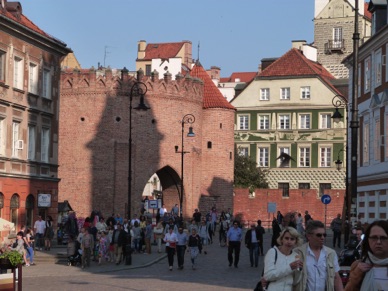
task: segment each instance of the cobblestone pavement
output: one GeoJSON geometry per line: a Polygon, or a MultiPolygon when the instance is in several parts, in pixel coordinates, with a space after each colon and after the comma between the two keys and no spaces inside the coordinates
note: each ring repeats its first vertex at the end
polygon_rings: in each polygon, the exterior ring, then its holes
{"type": "MultiPolygon", "coordinates": [[[[240,262],[237,268],[227,266],[227,247],[220,247],[216,241],[208,247],[208,255],[201,254],[198,259],[197,269],[192,271],[189,253],[185,254],[185,266],[184,270],[178,270],[175,256],[174,271],[169,271],[166,255],[157,253],[154,245],[152,255],[137,254],[133,255],[132,266],[122,265],[118,266],[106,263],[99,267],[94,261],[91,267],[83,270],[78,267],[69,267],[63,263],[45,262],[33,267],[23,267],[23,289],[28,291],[43,290],[131,290],[135,291],[146,290],[183,290],[187,289],[194,290],[252,290],[259,279],[262,271],[264,257],[259,257],[259,268],[250,267],[248,249],[243,245],[241,249],[240,262]]],[[[264,245],[264,251],[269,250],[271,234],[265,234],[264,245]]],[[[331,245],[329,236],[327,246],[331,245]]],[[[44,256],[38,252],[37,256],[44,256]]]]}

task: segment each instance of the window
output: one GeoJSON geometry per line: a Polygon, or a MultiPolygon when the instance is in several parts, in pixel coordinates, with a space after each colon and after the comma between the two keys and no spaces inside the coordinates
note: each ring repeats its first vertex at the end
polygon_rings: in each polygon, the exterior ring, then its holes
{"type": "Polygon", "coordinates": [[[14,223],[16,229],[18,229],[17,225],[18,223],[18,210],[20,206],[19,201],[19,196],[17,193],[13,193],[15,194],[11,197],[10,206],[10,210],[11,222],[14,223]]]}
{"type": "Polygon", "coordinates": [[[330,167],[331,165],[331,148],[329,147],[321,147],[320,150],[320,167],[330,167]]]}
{"type": "Polygon", "coordinates": [[[239,128],[237,129],[242,130],[248,130],[249,128],[249,115],[238,115],[239,128]]]}
{"type": "Polygon", "coordinates": [[[331,188],[331,183],[319,183],[319,197],[321,197],[325,194],[328,194],[324,192],[326,192],[326,190],[330,190],[331,188]]]}
{"type": "Polygon", "coordinates": [[[302,167],[310,167],[310,148],[308,147],[300,147],[299,150],[299,166],[302,167]]]}
{"type": "Polygon", "coordinates": [[[19,143],[20,127],[20,122],[14,121],[13,120],[12,129],[12,157],[16,157],[16,159],[19,155],[19,143]]]}
{"type": "Polygon", "coordinates": [[[298,189],[310,189],[310,183],[306,183],[305,182],[301,183],[298,183],[298,189]]]}
{"type": "Polygon", "coordinates": [[[278,161],[278,167],[289,167],[290,161],[289,159],[281,158],[281,155],[283,153],[289,155],[290,155],[290,147],[279,147],[278,153],[278,157],[280,157],[277,161],[278,161]]]}
{"type": "Polygon", "coordinates": [[[145,71],[146,76],[151,76],[151,65],[146,65],[145,69],[146,73],[145,71]]]}
{"type": "Polygon", "coordinates": [[[381,49],[380,49],[375,52],[374,68],[375,70],[375,87],[377,87],[381,85],[382,83],[382,53],[381,49]]]}
{"type": "Polygon", "coordinates": [[[363,160],[363,164],[368,164],[369,162],[369,123],[364,123],[363,126],[363,160]]]}
{"type": "Polygon", "coordinates": [[[0,155],[5,155],[6,143],[6,126],[5,119],[1,117],[0,118],[0,155]]]}
{"type": "Polygon", "coordinates": [[[379,116],[375,119],[374,136],[374,140],[373,138],[374,144],[374,159],[375,161],[379,161],[380,159],[380,147],[381,143],[380,128],[380,118],[379,116]]]}
{"type": "Polygon", "coordinates": [[[299,117],[299,128],[302,129],[310,129],[310,114],[300,114],[299,117]]]}
{"type": "Polygon", "coordinates": [[[268,114],[264,114],[266,115],[259,115],[258,120],[259,118],[259,129],[264,130],[268,130],[269,128],[270,119],[270,115],[268,114]]]}
{"type": "Polygon", "coordinates": [[[260,90],[260,100],[269,100],[270,98],[270,89],[268,88],[263,88],[261,89],[260,90]]]}
{"type": "Polygon", "coordinates": [[[26,211],[26,226],[31,227],[33,227],[34,222],[33,221],[33,214],[35,202],[34,197],[32,194],[29,194],[26,200],[26,207],[25,205],[26,211]]]}
{"type": "Polygon", "coordinates": [[[280,97],[281,100],[290,100],[290,88],[288,87],[284,87],[286,88],[281,88],[280,97]]]}
{"type": "Polygon", "coordinates": [[[6,54],[5,52],[0,50],[0,82],[5,83],[5,79],[6,73],[5,75],[6,65],[6,54]]]}
{"type": "Polygon", "coordinates": [[[327,129],[331,128],[331,114],[327,113],[321,113],[320,116],[320,128],[323,129],[327,129]]]}
{"type": "Polygon", "coordinates": [[[240,156],[247,157],[249,156],[249,151],[248,147],[243,146],[239,146],[238,149],[238,153],[240,156]]]}
{"type": "Polygon", "coordinates": [[[342,38],[343,40],[342,31],[342,27],[334,27],[333,30],[333,48],[339,49],[342,48],[342,38]]]}
{"type": "Polygon", "coordinates": [[[29,92],[33,94],[38,94],[38,67],[36,64],[32,63],[30,63],[29,70],[29,92]]]}
{"type": "Polygon", "coordinates": [[[289,197],[289,183],[278,183],[278,189],[281,189],[282,191],[282,197],[289,197]]]}
{"type": "Polygon", "coordinates": [[[301,88],[301,99],[310,99],[310,86],[304,86],[302,87],[301,88]]]}
{"type": "Polygon", "coordinates": [[[31,160],[35,160],[36,144],[36,126],[34,125],[29,125],[28,130],[28,159],[31,160]]]}
{"type": "Polygon", "coordinates": [[[42,84],[43,90],[42,95],[44,98],[51,99],[51,74],[50,70],[46,69],[44,69],[43,72],[43,86],[42,84]]]}
{"type": "Polygon", "coordinates": [[[14,79],[13,86],[18,89],[22,90],[23,88],[23,66],[23,61],[22,59],[18,57],[14,57],[14,79]]]}
{"type": "Polygon", "coordinates": [[[49,161],[49,138],[50,130],[47,128],[42,128],[41,137],[41,161],[44,162],[48,163],[49,161]]]}
{"type": "Polygon", "coordinates": [[[290,115],[288,114],[280,114],[279,117],[279,129],[290,129],[290,115]]]}
{"type": "Polygon", "coordinates": [[[258,166],[261,167],[268,167],[269,165],[268,160],[269,162],[269,148],[267,147],[259,147],[258,150],[258,166]]]}
{"type": "Polygon", "coordinates": [[[364,62],[364,93],[370,92],[371,82],[371,58],[370,56],[366,58],[364,62]]]}

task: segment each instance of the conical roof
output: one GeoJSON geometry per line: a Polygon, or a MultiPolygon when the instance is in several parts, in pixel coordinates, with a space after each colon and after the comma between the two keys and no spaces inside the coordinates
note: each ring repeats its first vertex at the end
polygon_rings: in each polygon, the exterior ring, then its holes
{"type": "Polygon", "coordinates": [[[222,108],[235,110],[235,107],[231,105],[221,93],[218,89],[202,66],[198,60],[190,72],[190,76],[198,78],[202,80],[204,84],[203,103],[203,109],[214,108],[222,108]]]}

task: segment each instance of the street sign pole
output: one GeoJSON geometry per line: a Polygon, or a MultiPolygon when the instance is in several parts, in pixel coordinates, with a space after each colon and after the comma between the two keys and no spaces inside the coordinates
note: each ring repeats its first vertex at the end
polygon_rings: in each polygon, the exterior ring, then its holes
{"type": "MultiPolygon", "coordinates": [[[[324,222],[325,232],[326,230],[327,214],[327,206],[331,201],[331,196],[327,194],[324,194],[321,198],[321,202],[325,205],[324,216],[324,222]]],[[[325,244],[326,242],[326,237],[325,239],[325,244]]]]}

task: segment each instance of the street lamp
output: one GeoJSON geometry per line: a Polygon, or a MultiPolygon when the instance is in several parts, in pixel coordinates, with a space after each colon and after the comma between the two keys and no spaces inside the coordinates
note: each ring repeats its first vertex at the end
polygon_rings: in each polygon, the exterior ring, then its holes
{"type": "MultiPolygon", "coordinates": [[[[179,194],[180,211],[180,215],[181,221],[183,217],[182,204],[183,206],[184,186],[184,154],[189,153],[188,151],[184,151],[184,125],[187,124],[193,124],[195,121],[195,116],[192,114],[187,114],[185,115],[184,115],[181,121],[182,132],[181,137],[181,149],[179,152],[179,146],[175,146],[175,152],[181,154],[181,190],[179,194]]],[[[193,128],[191,125],[189,128],[189,132],[187,133],[187,137],[195,137],[195,133],[193,132],[193,128]]]]}
{"type": "Polygon", "coordinates": [[[128,219],[131,219],[131,210],[132,176],[132,101],[134,96],[138,97],[140,98],[138,106],[133,109],[146,111],[151,108],[144,104],[144,96],[147,91],[147,87],[145,83],[138,81],[136,81],[132,86],[130,91],[129,106],[129,160],[128,167],[129,165],[128,172],[128,207],[127,211],[128,215],[128,219]]]}
{"type": "Polygon", "coordinates": [[[345,151],[345,167],[346,165],[345,172],[345,204],[346,208],[345,211],[346,215],[350,220],[351,200],[351,196],[348,192],[348,186],[349,182],[348,180],[349,176],[348,159],[348,102],[344,96],[340,95],[335,95],[332,100],[332,103],[335,108],[335,111],[331,118],[332,118],[334,122],[338,123],[343,117],[338,108],[345,108],[346,114],[346,133],[345,150],[341,149],[338,153],[337,161],[335,161],[336,167],[339,172],[342,167],[342,162],[340,159],[340,153],[345,151]]]}

